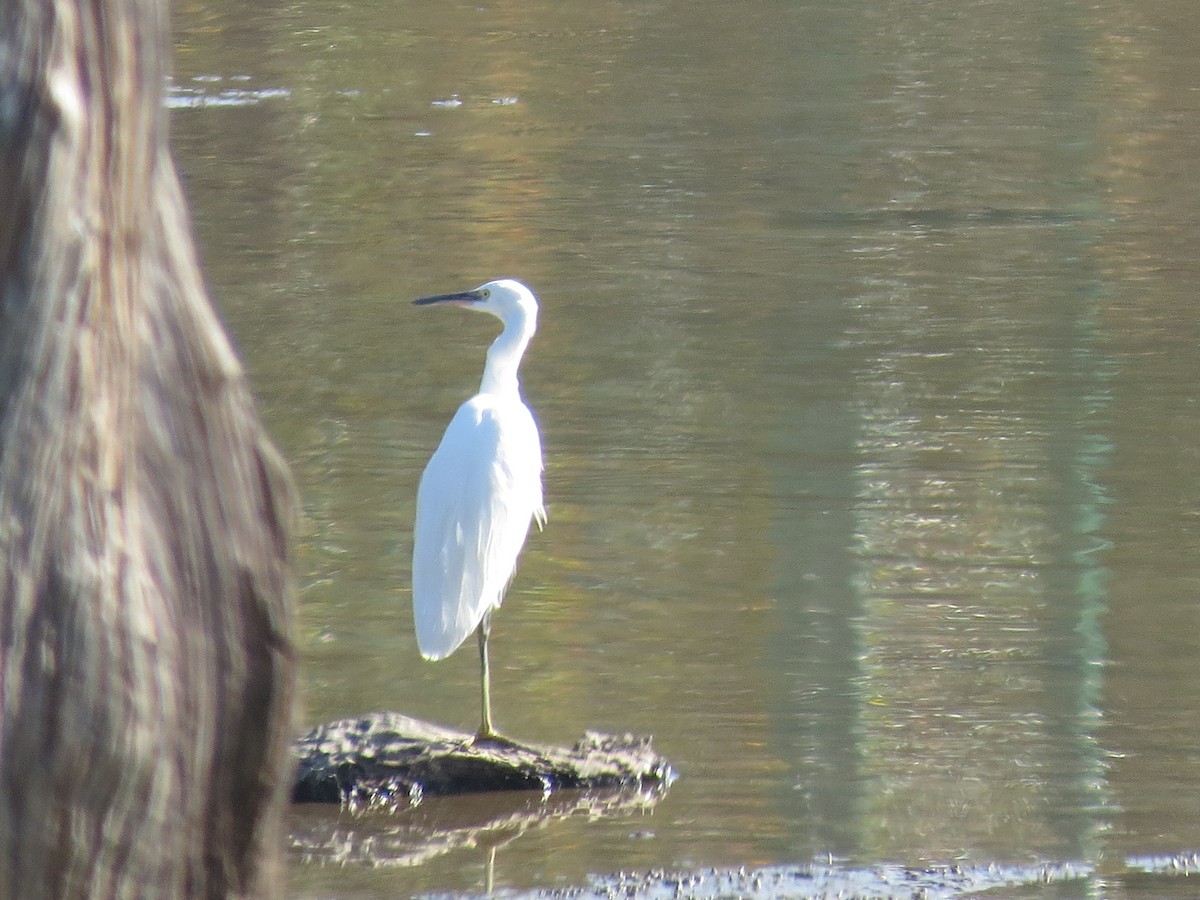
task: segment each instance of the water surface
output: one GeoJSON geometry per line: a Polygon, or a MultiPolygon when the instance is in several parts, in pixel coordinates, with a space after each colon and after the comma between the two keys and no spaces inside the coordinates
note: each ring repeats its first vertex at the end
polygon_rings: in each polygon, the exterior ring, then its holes
{"type": "Polygon", "coordinates": [[[496,322],[455,309],[413,309],[410,298],[511,274],[540,294],[542,323],[522,373],[544,434],[549,526],[531,537],[493,636],[494,701],[499,727],[532,741],[571,742],[587,728],[650,733],[682,777],[651,814],[563,820],[490,848],[465,846],[407,866],[292,864],[293,897],[349,897],[565,885],[617,869],[785,863],[832,857],[854,863],[1102,861],[1200,848],[1200,654],[1194,652],[1200,575],[1198,192],[1193,156],[1200,141],[1200,29],[1189,2],[837,2],[317,2],[245,4],[196,0],[178,8],[173,131],[211,284],[304,498],[297,547],[307,722],[387,708],[469,729],[477,722],[476,655],[466,650],[437,665],[419,659],[408,605],[410,534],[417,478],[458,403],[474,391],[496,322]]]}

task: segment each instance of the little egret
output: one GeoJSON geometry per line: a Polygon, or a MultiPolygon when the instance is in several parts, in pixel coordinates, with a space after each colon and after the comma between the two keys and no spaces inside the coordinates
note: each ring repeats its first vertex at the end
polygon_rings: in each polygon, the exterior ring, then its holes
{"type": "Polygon", "coordinates": [[[460,406],[421,477],[417,498],[412,573],[414,619],[419,649],[425,658],[438,661],[454,652],[472,631],[477,631],[481,670],[482,718],[477,738],[497,738],[490,712],[488,641],[493,611],[500,606],[532,521],[544,525],[541,439],[533,416],[519,393],[518,366],[535,331],[538,307],[533,293],[520,282],[507,279],[489,282],[473,290],[418,299],[416,305],[446,303],[489,313],[501,319],[504,329],[488,350],[479,392],[460,406]]]}

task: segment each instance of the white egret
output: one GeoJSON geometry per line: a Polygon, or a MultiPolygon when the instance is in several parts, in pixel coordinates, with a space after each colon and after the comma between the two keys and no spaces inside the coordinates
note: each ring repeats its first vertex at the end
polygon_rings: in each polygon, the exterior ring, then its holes
{"type": "Polygon", "coordinates": [[[417,497],[412,574],[414,620],[419,648],[425,658],[438,661],[454,652],[472,631],[477,631],[480,656],[482,715],[478,738],[495,738],[490,709],[488,642],[492,614],[501,603],[532,521],[544,525],[541,440],[534,417],[520,395],[517,367],[536,329],[538,305],[532,292],[520,282],[507,279],[489,282],[471,291],[426,297],[413,302],[419,305],[445,303],[490,313],[503,321],[504,329],[488,350],[479,392],[460,406],[422,475],[417,497]]]}

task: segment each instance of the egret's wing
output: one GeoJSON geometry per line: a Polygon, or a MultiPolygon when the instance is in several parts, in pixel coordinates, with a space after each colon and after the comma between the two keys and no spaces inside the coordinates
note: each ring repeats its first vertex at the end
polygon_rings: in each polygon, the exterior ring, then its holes
{"type": "Polygon", "coordinates": [[[541,441],[530,411],[519,401],[498,401],[493,395],[480,395],[461,405],[423,474],[418,492],[412,569],[414,618],[419,647],[425,657],[438,660],[452,653],[478,625],[484,614],[499,605],[534,515],[543,520],[541,441]]]}

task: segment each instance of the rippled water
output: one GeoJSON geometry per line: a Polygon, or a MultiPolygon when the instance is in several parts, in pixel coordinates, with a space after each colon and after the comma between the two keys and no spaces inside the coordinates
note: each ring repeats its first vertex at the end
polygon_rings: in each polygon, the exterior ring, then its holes
{"type": "Polygon", "coordinates": [[[236,4],[215,0],[179,8],[173,127],[211,283],[305,499],[298,544],[307,722],[387,708],[470,729],[477,719],[475,654],[422,663],[410,629],[408,559],[416,480],[456,405],[474,390],[494,324],[458,310],[417,310],[408,299],[512,274],[542,297],[541,327],[522,374],[546,441],[549,526],[531,538],[494,634],[494,703],[499,726],[534,741],[573,742],[586,728],[650,733],[682,777],[653,813],[594,820],[571,818],[399,867],[293,861],[294,896],[346,897],[571,884],[616,869],[803,862],[828,855],[856,862],[1102,860],[1200,847],[1200,793],[1196,781],[1200,656],[1194,651],[1200,566],[1198,226],[1194,157],[1200,130],[1198,26],[1190,4],[930,2],[720,2],[236,4]]]}

